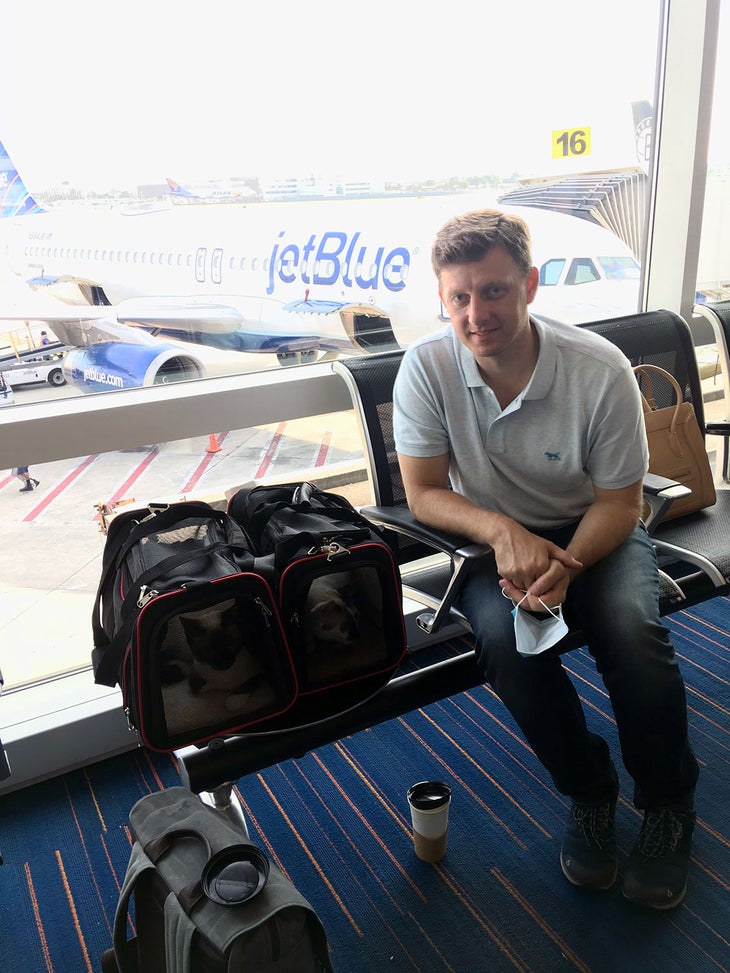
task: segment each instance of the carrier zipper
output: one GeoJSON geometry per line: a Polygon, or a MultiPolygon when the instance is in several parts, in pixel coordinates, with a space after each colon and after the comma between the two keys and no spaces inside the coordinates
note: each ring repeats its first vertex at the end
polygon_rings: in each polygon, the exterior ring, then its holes
{"type": "Polygon", "coordinates": [[[313,547],[308,551],[308,555],[323,554],[327,554],[327,561],[330,561],[332,558],[342,554],[351,554],[350,550],[337,541],[326,542],[326,538],[324,544],[318,547],[313,547]]]}
{"type": "Polygon", "coordinates": [[[159,595],[159,591],[148,587],[147,585],[142,585],[140,588],[139,596],[136,603],[138,608],[143,608],[151,600],[159,595]]]}
{"type": "Polygon", "coordinates": [[[259,595],[253,600],[258,607],[263,617],[267,628],[271,628],[271,618],[273,614],[272,610],[268,607],[261,597],[259,595]]]}

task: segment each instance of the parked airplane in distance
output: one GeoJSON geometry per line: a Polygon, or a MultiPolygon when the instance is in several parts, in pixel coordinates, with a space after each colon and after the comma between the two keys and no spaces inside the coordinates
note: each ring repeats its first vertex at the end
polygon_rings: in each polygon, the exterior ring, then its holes
{"type": "MultiPolygon", "coordinates": [[[[494,203],[479,193],[444,196],[375,198],[172,208],[155,212],[46,211],[32,198],[4,148],[0,146],[0,255],[14,277],[65,302],[60,311],[19,308],[0,316],[7,320],[44,320],[62,342],[77,347],[66,355],[64,370],[68,380],[88,391],[135,387],[207,375],[202,348],[274,355],[282,365],[314,360],[321,354],[360,354],[404,345],[448,323],[430,266],[430,248],[436,231],[451,215],[494,203]]],[[[533,310],[545,316],[576,322],[636,310],[640,269],[630,250],[614,234],[584,220],[520,206],[514,210],[529,223],[541,284],[533,310]]]]}
{"type": "Polygon", "coordinates": [[[200,201],[245,201],[259,198],[260,194],[253,188],[244,182],[222,181],[211,181],[200,184],[191,184],[183,185],[168,177],[166,180],[169,192],[175,201],[191,202],[200,201]]]}

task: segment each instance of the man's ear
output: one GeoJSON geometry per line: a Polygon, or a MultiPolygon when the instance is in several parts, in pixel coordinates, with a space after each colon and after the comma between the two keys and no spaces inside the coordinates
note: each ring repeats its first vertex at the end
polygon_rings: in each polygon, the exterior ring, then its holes
{"type": "Polygon", "coordinates": [[[531,303],[534,299],[537,292],[539,280],[539,272],[537,267],[532,267],[527,277],[526,290],[527,304],[531,303]]]}

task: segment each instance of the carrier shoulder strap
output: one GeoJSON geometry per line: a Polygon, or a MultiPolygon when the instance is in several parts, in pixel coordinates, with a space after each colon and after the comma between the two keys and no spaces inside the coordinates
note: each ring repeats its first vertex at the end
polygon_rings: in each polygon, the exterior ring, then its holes
{"type": "MultiPolygon", "coordinates": [[[[101,578],[97,587],[97,605],[100,601],[102,594],[111,576],[129,549],[142,538],[174,524],[181,519],[198,516],[203,517],[220,516],[220,512],[216,511],[208,504],[201,502],[182,503],[171,505],[164,509],[156,510],[153,504],[143,510],[125,512],[114,519],[110,525],[103,553],[101,578]],[[130,521],[134,523],[134,527],[128,528],[130,521]]],[[[97,613],[95,606],[94,617],[97,613]]]]}

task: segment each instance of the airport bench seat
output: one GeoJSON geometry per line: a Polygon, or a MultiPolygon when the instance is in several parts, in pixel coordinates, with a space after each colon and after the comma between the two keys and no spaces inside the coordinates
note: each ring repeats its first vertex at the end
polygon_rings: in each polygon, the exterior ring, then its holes
{"type": "MultiPolygon", "coordinates": [[[[376,504],[361,509],[368,518],[389,528],[404,584],[404,594],[425,607],[418,624],[433,635],[448,621],[469,627],[455,605],[460,584],[474,558],[482,557],[488,549],[418,523],[408,509],[392,436],[392,388],[403,352],[394,351],[335,361],[332,366],[348,385],[361,424],[367,467],[376,504]]],[[[354,710],[319,723],[278,734],[252,734],[217,740],[203,749],[191,748],[178,753],[183,779],[195,792],[213,792],[213,801],[225,811],[231,799],[231,782],[278,761],[303,754],[316,747],[483,683],[473,650],[460,655],[407,674],[396,673],[384,689],[354,710]]],[[[730,583],[730,490],[720,490],[716,507],[662,524],[657,515],[666,505],[662,493],[672,494],[672,482],[648,476],[644,492],[652,497],[654,523],[650,527],[662,570],[660,606],[663,615],[728,592],[730,583]]],[[[685,321],[671,312],[658,310],[584,325],[619,346],[633,363],[657,364],[674,374],[689,401],[693,403],[701,429],[704,425],[700,380],[689,329],[685,321]]],[[[583,644],[580,632],[574,632],[564,641],[565,651],[583,644]]],[[[712,431],[728,435],[730,426],[727,422],[712,431]]]]}

